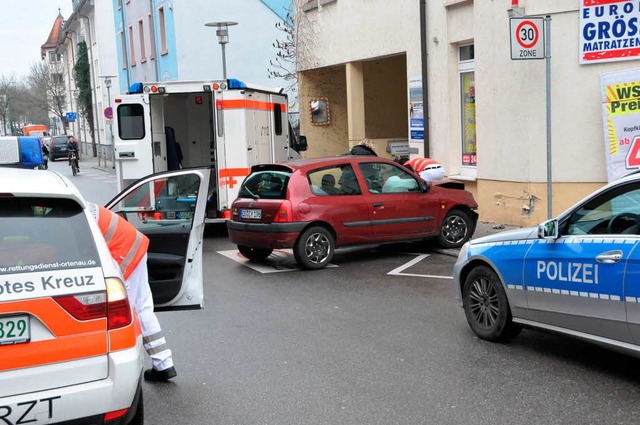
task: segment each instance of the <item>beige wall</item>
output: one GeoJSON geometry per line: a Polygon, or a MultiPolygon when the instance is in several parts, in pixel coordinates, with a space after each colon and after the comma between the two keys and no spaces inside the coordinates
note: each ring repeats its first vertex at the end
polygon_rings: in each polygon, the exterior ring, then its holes
{"type": "Polygon", "coordinates": [[[299,91],[301,134],[307,136],[308,150],[303,154],[306,158],[339,155],[348,151],[347,117],[346,82],[344,66],[341,66],[299,73],[299,91]],[[310,113],[309,104],[310,98],[326,97],[329,103],[330,125],[326,126],[311,125],[310,120],[310,113]]]}
{"type": "Polygon", "coordinates": [[[408,139],[407,82],[406,60],[405,55],[381,59],[364,62],[363,67],[364,80],[366,137],[373,139],[387,138],[408,139]]]}
{"type": "MultiPolygon", "coordinates": [[[[506,182],[490,180],[478,180],[477,189],[474,195],[479,205],[480,220],[490,222],[505,223],[522,226],[533,226],[547,220],[547,185],[543,183],[511,182],[506,182]]],[[[595,190],[604,185],[599,183],[555,183],[552,187],[552,195],[553,199],[552,212],[553,217],[558,215],[595,190]]]]}

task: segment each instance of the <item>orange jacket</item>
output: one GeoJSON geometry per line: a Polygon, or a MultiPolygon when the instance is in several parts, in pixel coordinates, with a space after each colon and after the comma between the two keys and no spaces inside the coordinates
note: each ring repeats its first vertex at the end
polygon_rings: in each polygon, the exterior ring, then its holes
{"type": "Polygon", "coordinates": [[[402,164],[405,166],[409,166],[418,174],[425,170],[426,167],[433,164],[438,164],[438,162],[430,158],[413,158],[402,164]]]}
{"type": "Polygon", "coordinates": [[[146,253],[149,245],[149,239],[125,219],[102,206],[98,206],[98,225],[106,241],[111,254],[120,266],[121,271],[126,281],[132,272],[138,265],[146,253]]]}

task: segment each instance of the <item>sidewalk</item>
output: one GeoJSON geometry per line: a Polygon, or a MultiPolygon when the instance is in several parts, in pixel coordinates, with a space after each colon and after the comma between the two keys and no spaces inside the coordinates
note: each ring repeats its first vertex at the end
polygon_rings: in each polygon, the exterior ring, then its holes
{"type": "Polygon", "coordinates": [[[81,154],[80,159],[80,166],[87,169],[92,168],[96,169],[114,174],[117,173],[111,161],[106,161],[106,165],[104,160],[105,159],[91,156],[93,155],[81,154]]]}

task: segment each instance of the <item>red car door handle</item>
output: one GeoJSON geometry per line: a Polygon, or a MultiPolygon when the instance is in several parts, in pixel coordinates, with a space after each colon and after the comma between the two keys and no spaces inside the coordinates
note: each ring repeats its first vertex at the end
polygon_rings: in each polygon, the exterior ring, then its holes
{"type": "Polygon", "coordinates": [[[377,208],[379,207],[383,207],[383,203],[381,202],[375,202],[377,203],[373,203],[373,207],[377,208]]]}

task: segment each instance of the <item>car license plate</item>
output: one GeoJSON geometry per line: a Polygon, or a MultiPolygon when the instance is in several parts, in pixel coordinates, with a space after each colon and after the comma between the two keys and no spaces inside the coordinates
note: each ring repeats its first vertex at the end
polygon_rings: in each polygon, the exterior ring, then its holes
{"type": "Polygon", "coordinates": [[[240,209],[240,217],[244,219],[261,219],[261,209],[240,209]]]}
{"type": "Polygon", "coordinates": [[[178,211],[177,214],[177,218],[180,219],[192,219],[193,217],[193,212],[187,211],[178,211]]]}
{"type": "Polygon", "coordinates": [[[28,315],[19,315],[17,316],[10,316],[0,317],[0,346],[3,345],[26,343],[30,341],[30,324],[28,315]]]}

